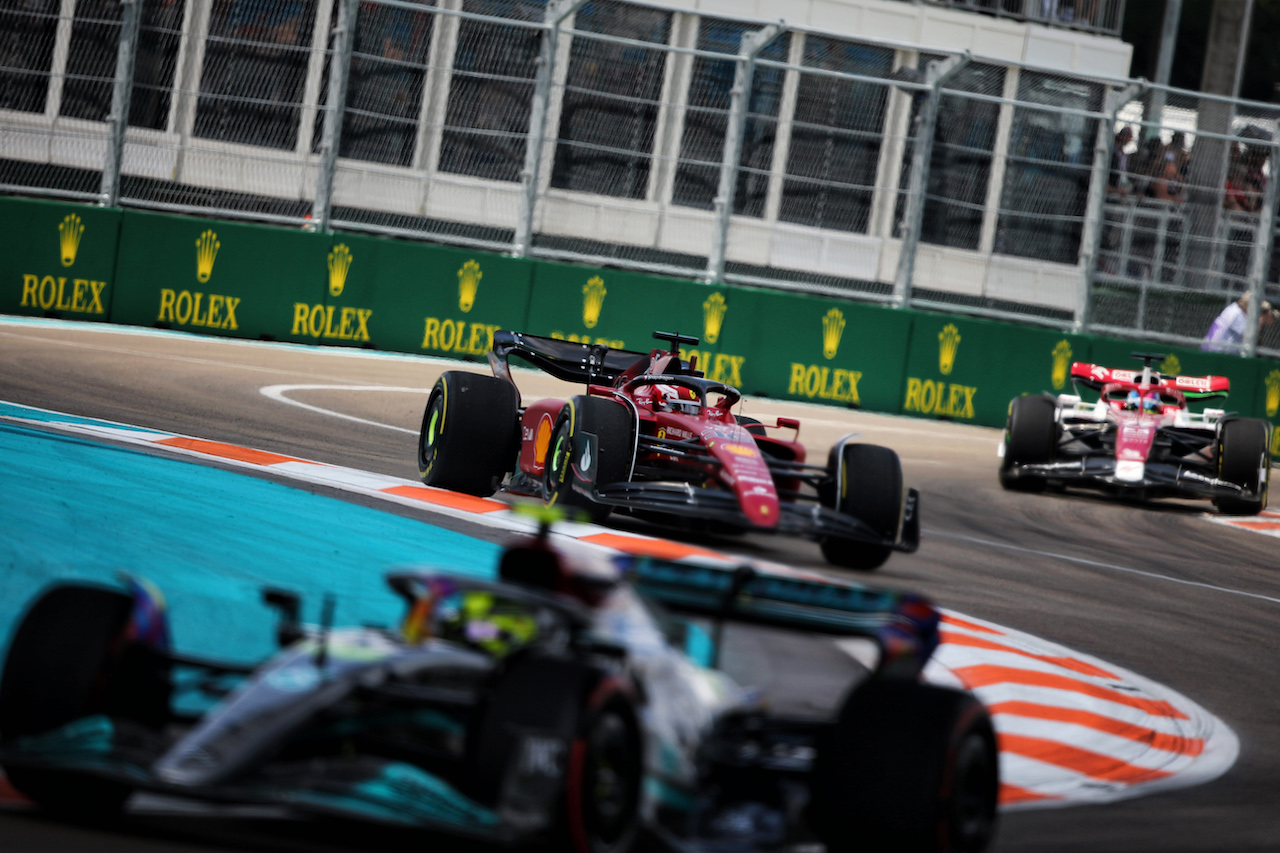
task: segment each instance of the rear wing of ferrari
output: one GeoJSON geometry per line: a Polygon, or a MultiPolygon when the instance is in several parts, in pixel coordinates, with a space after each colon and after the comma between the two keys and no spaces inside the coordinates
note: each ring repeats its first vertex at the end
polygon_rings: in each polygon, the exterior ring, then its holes
{"type": "MultiPolygon", "coordinates": [[[[1152,372],[1152,387],[1179,390],[1189,399],[1226,398],[1230,389],[1229,377],[1217,376],[1170,376],[1152,372]]],[[[1076,385],[1100,392],[1106,385],[1116,383],[1139,384],[1142,378],[1142,370],[1115,369],[1093,364],[1076,362],[1071,365],[1071,381],[1076,385]]]]}
{"type": "Polygon", "coordinates": [[[514,355],[557,378],[575,383],[612,384],[623,373],[642,359],[647,359],[649,354],[610,348],[600,344],[580,343],[511,331],[494,331],[493,346],[487,358],[495,376],[511,381],[508,359],[514,355]]]}
{"type": "Polygon", "coordinates": [[[876,673],[908,678],[917,678],[939,643],[939,611],[925,598],[915,594],[881,590],[808,572],[785,572],[746,565],[722,567],[644,557],[622,558],[626,577],[640,594],[674,612],[730,621],[844,637],[869,637],[880,647],[876,673]]]}

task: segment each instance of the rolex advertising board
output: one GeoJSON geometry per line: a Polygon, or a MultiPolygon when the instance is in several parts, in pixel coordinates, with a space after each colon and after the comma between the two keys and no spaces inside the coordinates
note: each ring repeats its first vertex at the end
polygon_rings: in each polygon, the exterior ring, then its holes
{"type": "Polygon", "coordinates": [[[294,305],[291,332],[296,340],[352,345],[478,361],[490,350],[495,329],[523,329],[528,305],[532,267],[528,261],[489,254],[358,235],[331,234],[324,267],[324,298],[311,305],[294,305]]]}
{"type": "Polygon", "coordinates": [[[119,258],[112,318],[114,322],[234,337],[308,342],[312,338],[294,333],[294,305],[323,303],[326,290],[325,257],[328,237],[314,233],[209,220],[126,211],[122,215],[119,258]]]}
{"type": "Polygon", "coordinates": [[[0,312],[78,320],[106,321],[109,317],[121,215],[119,211],[91,206],[0,198],[0,222],[6,251],[0,254],[0,312]]]}
{"type": "Polygon", "coordinates": [[[646,352],[660,344],[651,337],[654,331],[672,332],[699,338],[698,346],[681,348],[683,358],[697,357],[698,368],[711,378],[739,386],[752,367],[746,353],[746,333],[752,321],[749,305],[740,303],[742,290],[620,271],[535,262],[533,292],[527,332],[565,340],[606,344],[613,348],[646,352]]]}
{"type": "Polygon", "coordinates": [[[881,411],[896,409],[903,378],[904,356],[912,319],[903,312],[844,301],[757,290],[738,291],[738,301],[746,303],[751,319],[746,342],[738,348],[751,355],[752,366],[743,392],[761,395],[881,411]]]}
{"type": "Polygon", "coordinates": [[[1025,393],[1070,393],[1069,371],[1072,361],[1087,361],[1088,341],[1085,337],[957,316],[912,312],[914,317],[904,383],[901,387],[901,413],[993,426],[1004,426],[1010,400],[1025,393]]]}

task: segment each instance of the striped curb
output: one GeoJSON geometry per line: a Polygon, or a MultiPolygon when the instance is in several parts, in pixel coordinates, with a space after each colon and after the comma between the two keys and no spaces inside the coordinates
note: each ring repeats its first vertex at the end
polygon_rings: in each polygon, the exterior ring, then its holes
{"type": "MultiPolygon", "coordinates": [[[[991,710],[1000,743],[1002,780],[1001,806],[1008,809],[1104,803],[1207,782],[1227,772],[1239,754],[1238,737],[1219,719],[1177,692],[1129,671],[1034,636],[965,615],[944,611],[941,644],[924,672],[930,682],[972,690],[991,710]]],[[[41,426],[68,433],[161,449],[180,456],[226,464],[368,496],[502,530],[528,534],[537,526],[501,501],[442,490],[411,481],[203,439],[72,416],[0,401],[0,421],[41,426]]],[[[554,535],[601,549],[669,559],[740,563],[744,560],[698,546],[586,524],[557,523],[554,535]]],[[[822,577],[819,573],[754,559],[749,563],[801,576],[822,577]]],[[[836,644],[857,659],[865,659],[865,643],[853,639],[836,644]]],[[[0,784],[0,803],[7,788],[0,784]]]]}
{"type": "Polygon", "coordinates": [[[1206,514],[1205,518],[1214,523],[1222,525],[1275,537],[1280,537],[1280,512],[1264,510],[1256,516],[1247,517],[1227,516],[1216,514],[1206,514]]]}

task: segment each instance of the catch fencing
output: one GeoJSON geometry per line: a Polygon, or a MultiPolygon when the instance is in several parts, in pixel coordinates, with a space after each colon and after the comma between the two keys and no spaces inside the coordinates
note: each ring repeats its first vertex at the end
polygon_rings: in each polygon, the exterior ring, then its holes
{"type": "MultiPolygon", "coordinates": [[[[896,43],[866,41],[774,23],[708,16],[622,0],[124,0],[22,0],[0,8],[0,192],[395,236],[556,259],[1015,320],[1052,328],[1198,345],[1221,309],[1248,293],[1245,339],[1227,351],[1280,355],[1280,325],[1258,322],[1264,299],[1280,305],[1280,263],[1275,258],[1275,113],[1265,106],[896,43]],[[1117,147],[1121,127],[1135,137],[1117,147]]],[[[1121,5],[1108,3],[948,4],[941,5],[1100,33],[1116,33],[1121,5]]]]}

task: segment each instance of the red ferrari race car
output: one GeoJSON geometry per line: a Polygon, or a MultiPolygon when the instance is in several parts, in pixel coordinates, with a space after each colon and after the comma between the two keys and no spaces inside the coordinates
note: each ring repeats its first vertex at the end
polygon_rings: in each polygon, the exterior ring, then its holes
{"type": "Polygon", "coordinates": [[[1190,412],[1188,402],[1227,398],[1229,378],[1218,376],[1165,376],[1152,369],[1152,362],[1164,360],[1162,354],[1132,353],[1145,363],[1141,371],[1115,369],[1075,362],[1071,369],[1072,384],[1098,393],[1096,402],[1085,402],[1080,395],[1026,395],[1013,399],[1001,448],[1000,482],[1008,490],[1041,491],[1050,483],[1093,487],[1137,498],[1184,497],[1211,499],[1224,514],[1254,515],[1266,507],[1269,481],[1271,424],[1261,419],[1236,417],[1217,407],[1190,412]]]}
{"type": "Polygon", "coordinates": [[[427,401],[418,446],[419,473],[426,484],[483,496],[499,491],[541,498],[545,503],[581,509],[598,522],[614,510],[665,520],[711,522],[733,529],[792,534],[817,539],[828,562],[847,568],[869,570],[882,566],[893,551],[914,552],[919,545],[918,492],[904,488],[900,460],[893,450],[844,438],[832,446],[825,465],[808,464],[795,418],[779,418],[772,427],[732,412],[741,395],[734,387],[705,378],[694,361],[680,359],[679,345],[697,346],[697,338],[655,331],[654,337],[670,345],[647,354],[499,330],[488,358],[494,377],[454,370],[442,374],[427,401]],[[546,399],[524,406],[507,364],[512,354],[561,380],[584,383],[584,392],[567,400],[546,399]]]}

